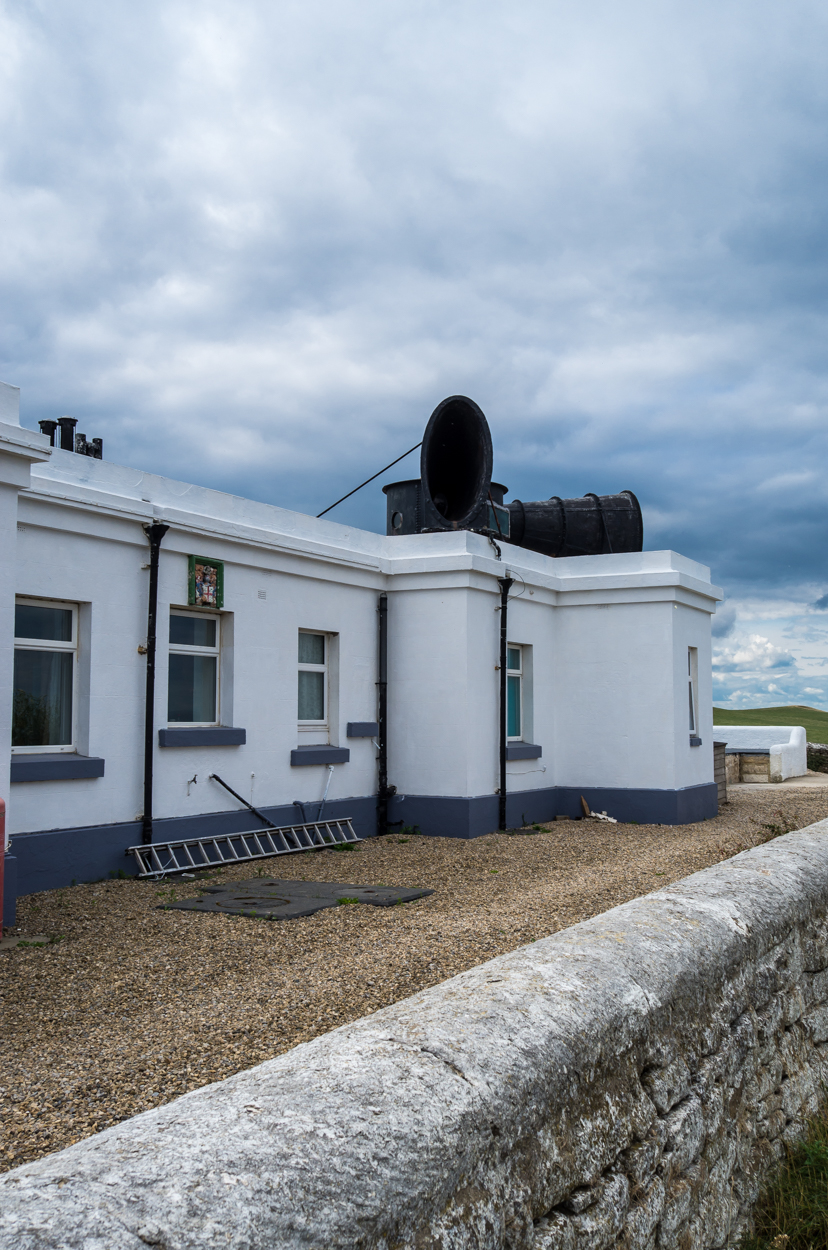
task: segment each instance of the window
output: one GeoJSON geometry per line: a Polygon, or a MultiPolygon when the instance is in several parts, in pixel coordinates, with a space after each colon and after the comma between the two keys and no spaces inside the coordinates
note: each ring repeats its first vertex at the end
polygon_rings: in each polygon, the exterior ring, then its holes
{"type": "Polygon", "coordinates": [[[300,631],[298,637],[298,658],[299,662],[298,683],[298,719],[300,724],[324,728],[327,719],[328,651],[328,642],[326,634],[300,631]]]}
{"type": "Polygon", "coordinates": [[[220,618],[204,613],[190,613],[173,609],[170,616],[168,686],[168,722],[201,725],[209,725],[218,723],[219,690],[220,618]]]}
{"type": "Polygon", "coordinates": [[[20,599],[15,604],[14,676],[12,746],[15,751],[74,751],[74,713],[77,655],[77,607],[69,604],[20,599]]]}
{"type": "Polygon", "coordinates": [[[507,739],[512,740],[522,740],[523,736],[523,649],[518,646],[508,645],[507,650],[507,739]]]}
{"type": "Polygon", "coordinates": [[[689,734],[694,737],[698,732],[698,649],[691,646],[688,650],[688,689],[689,711],[689,734]]]}

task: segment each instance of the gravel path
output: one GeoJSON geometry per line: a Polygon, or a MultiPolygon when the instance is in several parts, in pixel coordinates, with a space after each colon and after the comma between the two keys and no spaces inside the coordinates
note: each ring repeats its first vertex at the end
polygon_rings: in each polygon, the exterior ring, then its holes
{"type": "MultiPolygon", "coordinates": [[[[0,1088],[6,1134],[0,1153],[0,1170],[40,1157],[148,1108],[244,1069],[493,957],[653,890],[779,833],[828,817],[828,790],[737,794],[716,819],[678,828],[561,821],[524,834],[495,834],[471,841],[394,836],[361,844],[351,852],[315,852],[265,861],[261,876],[433,888],[434,896],[398,907],[341,906],[303,919],[278,922],[160,909],[165,901],[198,895],[196,882],[165,884],[120,880],[31,895],[19,901],[20,933],[60,939],[43,946],[19,946],[0,955],[4,1015],[0,1088]]],[[[257,876],[257,867],[222,871],[222,881],[257,876]]]]}

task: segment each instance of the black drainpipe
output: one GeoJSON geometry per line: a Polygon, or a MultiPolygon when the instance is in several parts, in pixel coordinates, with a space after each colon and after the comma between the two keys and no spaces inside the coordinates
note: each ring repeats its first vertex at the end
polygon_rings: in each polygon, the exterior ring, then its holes
{"type": "Polygon", "coordinates": [[[153,839],[153,769],[154,747],[154,696],[159,559],[161,543],[170,526],[156,522],[143,527],[150,544],[150,570],[147,633],[147,657],[145,711],[144,776],[144,798],[142,832],[142,842],[149,845],[153,839]]]}
{"type": "Polygon", "coordinates": [[[509,590],[514,580],[509,576],[497,579],[501,590],[500,619],[500,671],[499,746],[500,779],[499,796],[499,831],[507,828],[506,808],[507,786],[506,770],[507,756],[507,610],[509,590]]]}
{"type": "Polygon", "coordinates": [[[395,788],[388,788],[387,761],[387,661],[388,657],[387,594],[382,592],[379,597],[378,612],[378,777],[377,835],[382,836],[388,832],[388,795],[395,793],[395,788]]]}

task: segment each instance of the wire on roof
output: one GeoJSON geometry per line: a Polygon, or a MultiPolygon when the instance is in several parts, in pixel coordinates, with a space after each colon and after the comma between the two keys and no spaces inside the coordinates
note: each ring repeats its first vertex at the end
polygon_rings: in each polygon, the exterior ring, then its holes
{"type": "Polygon", "coordinates": [[[422,445],[422,440],[382,469],[367,479],[358,486],[336,501],[317,515],[317,519],[320,518],[375,479],[417,449],[422,445]]]}

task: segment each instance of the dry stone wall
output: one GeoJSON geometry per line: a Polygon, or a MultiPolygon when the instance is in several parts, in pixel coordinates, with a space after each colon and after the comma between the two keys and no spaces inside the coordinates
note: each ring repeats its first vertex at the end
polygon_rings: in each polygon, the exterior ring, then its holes
{"type": "Polygon", "coordinates": [[[719,1250],[738,1241],[763,1180],[817,1107],[828,1066],[828,824],[823,821],[489,963],[219,1084],[209,1086],[0,1179],[0,1247],[17,1250],[162,1247],[166,1250],[355,1247],[388,1250],[719,1250]]]}
{"type": "Polygon", "coordinates": [[[816,744],[807,742],[807,766],[809,771],[824,772],[828,772],[828,745],[822,744],[816,744]]]}

